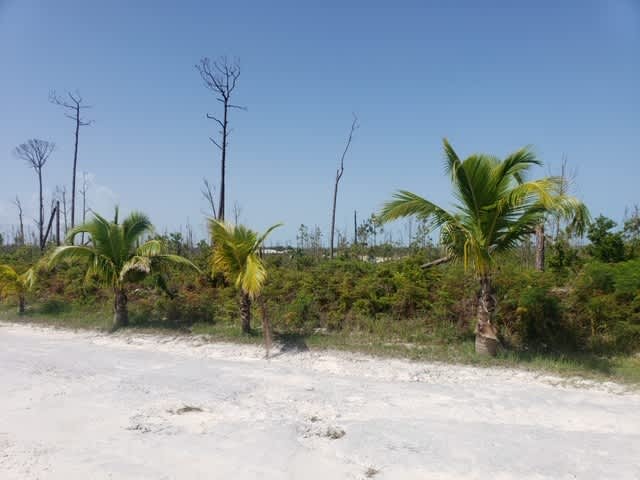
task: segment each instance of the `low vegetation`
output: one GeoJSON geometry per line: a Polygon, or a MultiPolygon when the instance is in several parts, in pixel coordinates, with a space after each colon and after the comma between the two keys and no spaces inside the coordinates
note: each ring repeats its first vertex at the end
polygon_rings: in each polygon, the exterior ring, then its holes
{"type": "Polygon", "coordinates": [[[445,140],[446,165],[458,204],[448,211],[413,193],[402,191],[376,215],[357,228],[357,240],[351,244],[339,243],[335,259],[319,242],[321,234],[301,225],[298,248],[263,249],[263,242],[276,225],[260,235],[243,226],[210,219],[211,245],[203,240],[196,247],[178,233],[156,235],[147,216],[134,212],[121,223],[95,214],[93,219],[70,230],[66,245],[40,252],[40,246],[12,245],[0,247],[0,292],[3,302],[0,318],[37,321],[77,328],[121,328],[158,329],[209,335],[213,339],[269,343],[272,332],[286,348],[335,348],[415,358],[481,364],[530,366],[567,374],[593,375],[640,383],[640,224],[638,210],[617,232],[615,223],[601,215],[591,222],[585,205],[568,195],[562,178],[525,179],[528,168],[539,163],[527,149],[520,150],[501,161],[487,155],[474,155],[462,161],[445,140]],[[409,246],[375,242],[384,222],[407,216],[418,217],[419,227],[409,246]],[[431,244],[426,235],[439,228],[439,247],[431,244]],[[556,226],[554,235],[538,235],[549,221],[556,226]],[[262,329],[250,326],[254,309],[262,319],[262,329]],[[590,242],[584,247],[577,240],[584,229],[590,242]],[[531,240],[534,233],[538,243],[533,250],[531,240]],[[496,359],[476,353],[498,354],[496,359]]]}
{"type": "MultiPolygon", "coordinates": [[[[346,249],[334,260],[314,256],[312,252],[291,249],[263,258],[269,275],[261,294],[278,341],[293,348],[331,348],[411,358],[487,365],[522,366],[571,375],[578,374],[640,383],[640,259],[634,258],[610,264],[589,256],[588,249],[571,247],[571,255],[551,253],[548,263],[556,265],[545,272],[532,271],[525,247],[504,255],[494,276],[495,293],[499,301],[494,317],[501,346],[495,359],[474,354],[473,320],[477,311],[478,286],[474,277],[460,264],[441,265],[427,270],[420,267],[439,254],[431,248],[397,252],[403,257],[379,264],[362,261],[364,247],[346,249]],[[557,257],[572,258],[570,263],[557,257]]],[[[175,269],[167,279],[172,296],[166,295],[151,277],[131,284],[129,326],[136,329],[210,335],[210,339],[258,343],[262,341],[261,329],[255,327],[248,336],[241,333],[239,295],[235,285],[217,277],[175,269]]],[[[0,317],[9,320],[25,320],[77,328],[112,328],[113,291],[94,278],[87,278],[83,265],[64,263],[51,270],[40,270],[38,283],[27,293],[26,312],[18,316],[15,296],[5,297],[0,317]]],[[[38,256],[37,249],[5,247],[1,259],[24,271],[38,256]]],[[[209,248],[187,250],[182,245],[181,251],[205,273],[209,265],[209,248]]],[[[374,258],[384,246],[368,251],[374,258]]]]}

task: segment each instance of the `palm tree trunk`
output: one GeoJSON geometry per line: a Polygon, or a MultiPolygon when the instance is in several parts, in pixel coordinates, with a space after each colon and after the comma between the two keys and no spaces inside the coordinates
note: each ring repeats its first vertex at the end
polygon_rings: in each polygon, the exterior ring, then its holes
{"type": "Polygon", "coordinates": [[[542,223],[535,227],[536,244],[535,257],[535,267],[536,271],[544,271],[545,251],[545,239],[544,224],[542,223]]]}
{"type": "Polygon", "coordinates": [[[478,300],[475,349],[477,354],[495,356],[497,351],[497,331],[492,321],[495,310],[496,303],[494,294],[490,275],[483,275],[480,279],[480,292],[478,300]]]}
{"type": "Polygon", "coordinates": [[[242,291],[241,296],[241,300],[240,309],[241,317],[242,333],[247,334],[251,333],[251,300],[248,294],[242,291]]]}
{"type": "Polygon", "coordinates": [[[120,328],[128,325],[128,309],[127,304],[128,300],[124,289],[115,289],[114,315],[114,319],[113,321],[112,332],[120,328]]]}
{"type": "Polygon", "coordinates": [[[25,297],[23,293],[20,293],[19,296],[19,302],[18,313],[21,315],[25,313],[25,297]]]}

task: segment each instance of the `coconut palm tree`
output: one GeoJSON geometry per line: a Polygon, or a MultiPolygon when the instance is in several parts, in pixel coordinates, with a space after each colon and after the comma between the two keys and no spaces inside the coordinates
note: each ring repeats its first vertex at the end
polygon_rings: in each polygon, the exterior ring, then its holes
{"type": "Polygon", "coordinates": [[[535,180],[526,180],[526,174],[532,167],[541,164],[529,148],[523,148],[509,155],[503,160],[484,154],[474,154],[462,161],[445,138],[444,143],[446,173],[451,177],[454,196],[457,201],[452,209],[447,210],[413,193],[402,190],[394,194],[394,199],[385,204],[381,214],[384,222],[407,216],[416,216],[421,220],[428,221],[432,229],[440,228],[440,239],[447,252],[446,260],[461,259],[466,267],[472,266],[480,285],[476,327],[476,352],[495,355],[497,344],[497,329],[493,322],[496,300],[493,294],[492,275],[500,254],[517,246],[521,240],[533,233],[546,214],[554,212],[567,217],[577,216],[587,218],[588,212],[584,204],[575,198],[558,192],[559,177],[547,177],[535,180]]]}
{"type": "Polygon", "coordinates": [[[25,314],[25,293],[34,285],[36,277],[35,268],[31,268],[19,275],[14,268],[8,265],[0,265],[0,297],[4,296],[15,295],[18,300],[18,314],[25,314]]]}
{"type": "Polygon", "coordinates": [[[49,258],[49,266],[53,266],[63,261],[86,262],[87,267],[85,279],[97,278],[103,285],[112,288],[114,295],[114,317],[112,330],[128,325],[127,289],[131,283],[140,281],[148,276],[153,276],[159,286],[166,290],[164,275],[170,265],[179,265],[198,270],[194,264],[181,256],[168,254],[165,246],[160,240],[149,240],[141,244],[142,238],[152,232],[153,227],[149,219],[144,213],[132,212],[122,223],[118,223],[118,210],[116,209],[114,221],[110,222],[94,212],[94,219],[71,229],[67,238],[67,245],[56,248],[49,258]],[[83,233],[90,235],[87,245],[73,245],[75,237],[83,233]]]}
{"type": "Polygon", "coordinates": [[[274,225],[261,235],[241,225],[236,225],[213,219],[209,219],[209,228],[213,244],[213,253],[211,257],[211,263],[212,273],[221,272],[228,282],[233,283],[240,291],[240,306],[242,333],[251,333],[251,304],[260,294],[267,275],[266,268],[259,254],[259,249],[268,235],[281,224],[274,225]]]}

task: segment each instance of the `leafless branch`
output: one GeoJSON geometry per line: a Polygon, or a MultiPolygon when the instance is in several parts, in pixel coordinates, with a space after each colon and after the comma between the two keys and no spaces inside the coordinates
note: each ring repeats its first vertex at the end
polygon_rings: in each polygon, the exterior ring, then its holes
{"type": "Polygon", "coordinates": [[[58,96],[55,90],[49,92],[49,100],[52,104],[57,105],[72,111],[73,114],[65,113],[65,116],[71,120],[78,121],[80,126],[87,126],[92,124],[94,120],[86,120],[80,117],[79,113],[83,110],[91,108],[93,107],[90,105],[83,105],[83,98],[76,90],[75,96],[72,92],[67,92],[68,100],[67,100],[62,97],[58,96]]]}
{"type": "Polygon", "coordinates": [[[209,137],[210,141],[217,147],[221,150],[222,150],[222,146],[214,139],[215,138],[209,137]]]}
{"type": "Polygon", "coordinates": [[[31,139],[24,143],[18,146],[14,151],[15,156],[26,162],[29,167],[33,168],[36,172],[44,167],[49,157],[55,148],[55,143],[37,139],[31,139]]]}
{"type": "Polygon", "coordinates": [[[336,171],[333,196],[332,217],[330,241],[330,257],[333,258],[334,254],[335,219],[336,213],[337,198],[339,182],[343,176],[344,170],[344,160],[348,152],[353,139],[354,132],[359,128],[358,118],[356,114],[353,112],[353,118],[350,130],[345,147],[340,158],[340,164],[336,171]]]}
{"type": "Polygon", "coordinates": [[[217,218],[217,213],[215,205],[214,189],[211,185],[206,178],[203,178],[203,182],[204,186],[201,190],[202,195],[207,201],[212,212],[213,218],[217,218]]]}

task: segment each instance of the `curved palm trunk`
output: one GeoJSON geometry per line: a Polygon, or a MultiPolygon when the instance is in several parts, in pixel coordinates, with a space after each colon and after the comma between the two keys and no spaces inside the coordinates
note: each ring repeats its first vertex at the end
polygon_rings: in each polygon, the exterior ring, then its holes
{"type": "Polygon", "coordinates": [[[241,318],[242,332],[248,335],[251,331],[251,300],[248,294],[242,291],[241,295],[241,299],[240,308],[241,318]]]}
{"type": "Polygon", "coordinates": [[[475,349],[477,354],[496,356],[497,348],[497,331],[492,321],[496,305],[496,300],[493,291],[491,279],[490,275],[483,275],[480,279],[480,292],[478,304],[477,316],[475,349]]]}
{"type": "Polygon", "coordinates": [[[20,293],[19,296],[19,302],[18,313],[21,315],[25,313],[25,297],[23,293],[20,293]]]}
{"type": "Polygon", "coordinates": [[[128,300],[124,289],[115,289],[114,314],[114,318],[113,322],[112,331],[114,331],[120,328],[128,325],[128,309],[127,304],[128,300]]]}

